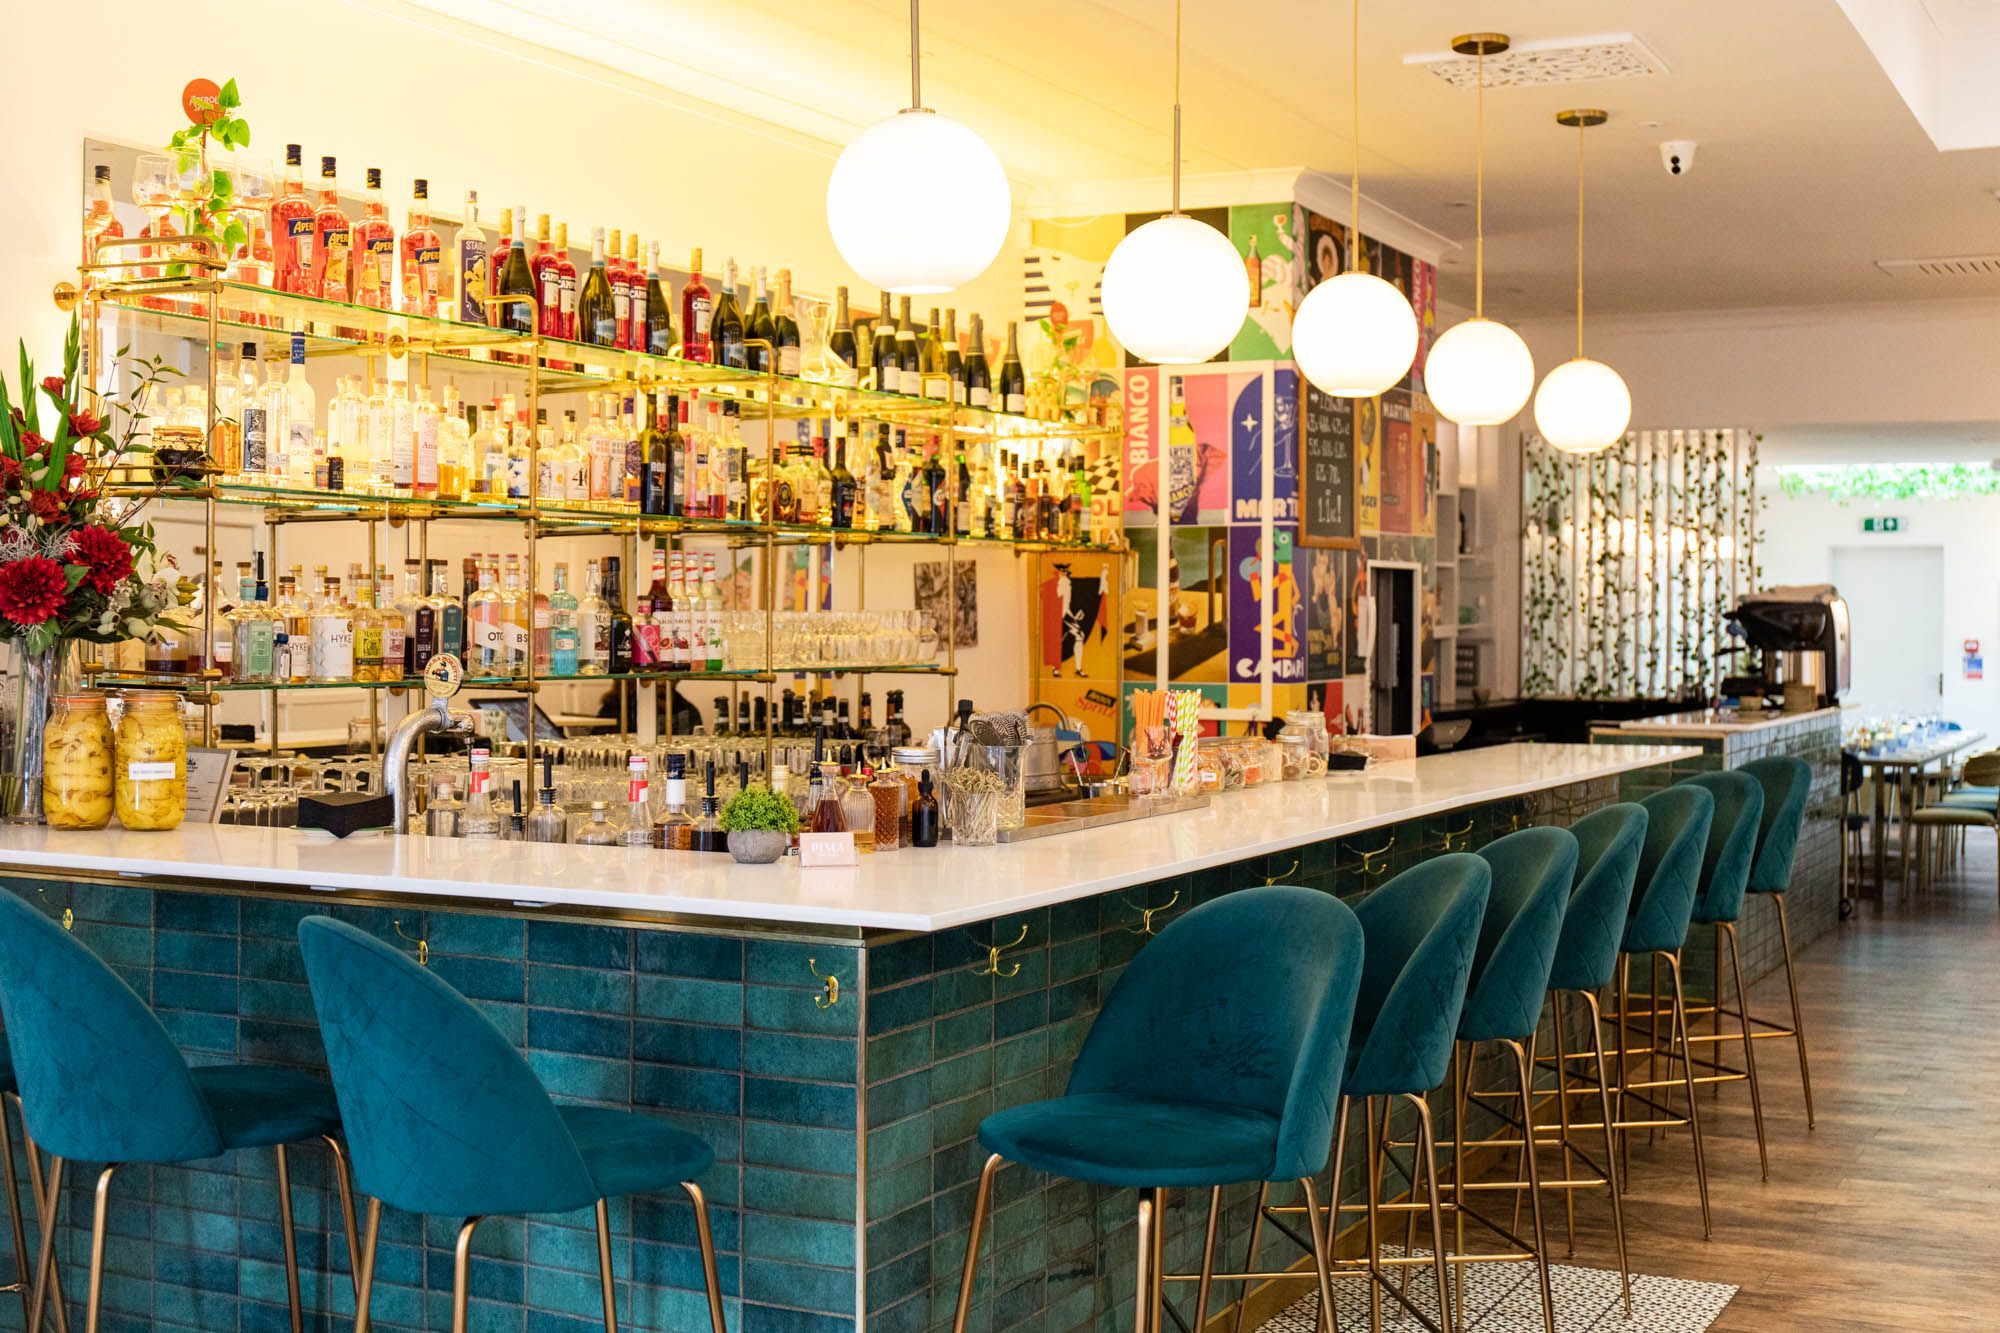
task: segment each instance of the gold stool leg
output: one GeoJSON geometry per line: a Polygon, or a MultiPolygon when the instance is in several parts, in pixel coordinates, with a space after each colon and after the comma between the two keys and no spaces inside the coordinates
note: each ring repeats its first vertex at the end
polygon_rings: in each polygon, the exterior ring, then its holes
{"type": "MultiPolygon", "coordinates": [[[[1573,1177],[1573,1160],[1570,1146],[1571,1132],[1567,1080],[1568,1057],[1563,1027],[1564,1013],[1561,993],[1553,991],[1548,998],[1553,1012],[1553,1030],[1556,1054],[1558,1115],[1562,1146],[1563,1178],[1567,1180],[1573,1177]]],[[[1566,1257],[1575,1258],[1575,1190],[1566,1188],[1562,1191],[1565,1211],[1566,1257]]]]}
{"type": "Polygon", "coordinates": [[[27,1254],[23,1216],[18,1195],[18,1181],[13,1158],[12,1138],[7,1121],[4,1102],[0,1102],[0,1169],[4,1169],[4,1184],[7,1194],[7,1205],[18,1280],[19,1296],[26,1329],[33,1281],[27,1254]]]}
{"type": "Polygon", "coordinates": [[[982,1170],[975,1199],[975,1207],[970,1226],[959,1294],[953,1324],[954,1333],[964,1333],[975,1283],[979,1250],[986,1214],[990,1205],[993,1177],[1005,1159],[997,1154],[990,1155],[982,1170]]]}
{"type": "MultiPolygon", "coordinates": [[[[1256,1271],[1256,1262],[1264,1213],[1268,1198],[1269,1183],[1260,1181],[1252,1218],[1246,1258],[1242,1270],[1246,1272],[1256,1271]]],[[[1334,1184],[1334,1199],[1338,1199],[1339,1181],[1340,1144],[1346,1128],[1347,1102],[1343,1097],[1339,1113],[1335,1141],[1333,1174],[1334,1184]]],[[[1244,1279],[1239,1295],[1231,1333],[1244,1333],[1243,1327],[1251,1284],[1250,1280],[1244,1279]]],[[[954,1333],[963,1333],[961,1328],[954,1333]]]]}
{"type": "MultiPolygon", "coordinates": [[[[1333,1264],[1333,1245],[1338,1233],[1340,1200],[1342,1196],[1345,1158],[1345,1141],[1348,1135],[1351,1098],[1343,1096],[1340,1100],[1333,1146],[1329,1192],[1325,1202],[1326,1216],[1324,1233],[1327,1245],[1329,1273],[1333,1264]]],[[[1317,1329],[1338,1333],[1338,1315],[1330,1301],[1322,1299],[1322,1316],[1317,1323],[1317,1329]]],[[[1250,1262],[1246,1264],[1246,1271],[1255,1271],[1255,1248],[1253,1243],[1250,1262]]],[[[1241,1333],[1242,1309],[1239,1305],[1237,1322],[1234,1333],[1241,1333]]]]}
{"type": "Polygon", "coordinates": [[[373,1277],[381,1208],[380,1199],[370,1198],[367,1208],[364,1239],[356,1261],[356,1319],[354,1333],[369,1333],[373,1277]]]}
{"type": "Polygon", "coordinates": [[[103,1268],[109,1188],[118,1167],[111,1165],[102,1169],[95,1186],[88,1289],[86,1311],[86,1333],[98,1333],[101,1309],[103,1268]]]}
{"type": "Polygon", "coordinates": [[[303,1333],[302,1308],[288,1154],[285,1144],[275,1145],[276,1174],[282,1241],[285,1264],[289,1316],[292,1333],[303,1333]]]}
{"type": "Polygon", "coordinates": [[[1365,1100],[1365,1122],[1367,1165],[1366,1226],[1368,1257],[1371,1333],[1378,1333],[1381,1327],[1381,1288],[1384,1280],[1380,1267],[1380,1175],[1382,1158],[1381,1127],[1387,1120],[1386,1109],[1378,1116],[1377,1099],[1370,1097],[1365,1100]]]}
{"type": "Polygon", "coordinates": [[[601,1299],[606,1333],[617,1333],[617,1308],[608,1207],[608,1200],[600,1197],[595,1206],[596,1233],[600,1273],[601,1299]]]}
{"type": "Polygon", "coordinates": [[[1702,1138],[1699,1121],[1698,1102],[1681,977],[1681,962],[1677,952],[1668,951],[1657,954],[1667,962],[1672,980],[1674,1001],[1673,1019],[1679,1042],[1684,1074],[1684,1084],[1689,1103],[1689,1122],[1693,1143],[1694,1157],[1705,1239],[1712,1239],[1712,1220],[1702,1138]]]}
{"type": "Polygon", "coordinates": [[[1617,1172],[1612,1100],[1610,1093],[1601,1035],[1602,1016],[1597,998],[1591,991],[1582,991],[1582,995],[1590,1011],[1593,1054],[1597,1070],[1600,1107],[1604,1129],[1605,1167],[1614,1223],[1614,1231],[1625,1311],[1628,1319],[1632,1316],[1630,1273],[1627,1257],[1620,1185],[1616,1177],[1617,1172]]]}
{"type": "MultiPolygon", "coordinates": [[[[1468,1086],[1467,1050],[1463,1042],[1454,1042],[1453,1052],[1454,1112],[1454,1136],[1452,1169],[1454,1214],[1454,1253],[1464,1254],[1467,1250],[1465,1217],[1466,1193],[1463,1187],[1466,1180],[1466,1157],[1468,1086]]],[[[1454,1265],[1453,1280],[1453,1308],[1461,1322],[1464,1303],[1465,1264],[1454,1265]]]]}
{"type": "MultiPolygon", "coordinates": [[[[1339,1333],[1338,1315],[1333,1300],[1331,1284],[1331,1246],[1328,1238],[1336,1223],[1338,1200],[1337,1190],[1330,1200],[1322,1231],[1321,1210],[1313,1180],[1308,1177],[1301,1180],[1307,1207],[1307,1219],[1311,1232],[1321,1311],[1318,1326],[1339,1333]]],[[[1205,1306],[1198,1311],[1194,1329],[1198,1333],[1205,1328],[1205,1306]]]]}
{"type": "Polygon", "coordinates": [[[1137,1265],[1135,1279],[1133,1333],[1151,1333],[1152,1294],[1155,1284],[1153,1270],[1154,1252],[1153,1233],[1157,1224],[1155,1216],[1156,1202],[1154,1193],[1149,1190],[1140,1190],[1136,1204],[1137,1222],[1137,1265]]]}
{"type": "MultiPolygon", "coordinates": [[[[53,1255],[55,1231],[58,1223],[64,1160],[58,1156],[51,1156],[46,1175],[46,1188],[42,1187],[39,1178],[41,1174],[35,1167],[34,1151],[31,1146],[29,1157],[31,1171],[36,1177],[38,1195],[36,1208],[40,1230],[28,1325],[29,1330],[39,1330],[48,1287],[54,1272],[53,1255]]],[[[60,1311],[62,1298],[58,1293],[57,1302],[60,1311]]]]}
{"type": "Polygon", "coordinates": [[[1445,1248],[1445,1237],[1436,1171],[1436,1148],[1431,1111],[1427,1097],[1411,1095],[1410,1100],[1416,1108],[1419,1124],[1418,1151],[1426,1181],[1426,1194],[1432,1234],[1434,1278],[1437,1284],[1441,1329],[1454,1327],[1454,1306],[1451,1299],[1448,1261],[1445,1248]]]}
{"type": "Polygon", "coordinates": [[[1806,1042],[1789,932],[1785,893],[1781,892],[1771,895],[1776,905],[1781,938],[1782,952],[1791,1009],[1792,1027],[1799,1060],[1809,1132],[1816,1126],[1806,1042]]]}
{"type": "Polygon", "coordinates": [[[452,1321],[452,1333],[467,1333],[467,1312],[469,1293],[469,1274],[470,1248],[474,1233],[481,1220],[477,1215],[467,1219],[459,1229],[454,1250],[452,1321]]]}
{"type": "MultiPolygon", "coordinates": [[[[1614,1031],[1618,1078],[1617,1119],[1621,1123],[1625,1118],[1630,1069],[1626,1048],[1629,1040],[1628,1024],[1630,955],[1622,952],[1618,958],[1617,994],[1618,1016],[1614,1031]]],[[[1629,1188],[1630,1172],[1630,1132],[1621,1129],[1618,1133],[1619,1159],[1615,1172],[1620,1190],[1629,1188]]]]}
{"type": "Polygon", "coordinates": [[[1762,1178],[1768,1181],[1768,1154],[1759,1080],[1754,1057],[1754,1043],[1749,1014],[1747,990],[1744,984],[1740,958],[1740,945],[1734,923],[1719,923],[1718,931],[1727,937],[1730,962],[1739,1005],[1741,1029],[1746,1071],[1760,1160],[1762,1178]]]}
{"type": "Polygon", "coordinates": [[[322,1137],[331,1154],[350,1266],[350,1283],[359,1295],[359,1264],[356,1221],[350,1168],[345,1151],[336,1136],[328,1135],[322,1137]]]}
{"type": "MultiPolygon", "coordinates": [[[[22,1126],[22,1147],[28,1170],[32,1201],[36,1210],[38,1226],[43,1225],[41,1217],[44,1204],[43,1179],[39,1150],[28,1128],[19,1094],[9,1093],[0,1099],[0,1114],[4,1114],[4,1104],[11,1103],[22,1126]]],[[[57,1333],[69,1333],[65,1295],[60,1274],[60,1265],[50,1258],[48,1277],[57,1333]]],[[[32,1277],[23,1271],[22,1282],[31,1285],[39,1276],[32,1277]]],[[[33,1318],[27,1327],[40,1330],[40,1318],[33,1318]]]]}
{"type": "Polygon", "coordinates": [[[683,1182],[683,1189],[689,1196],[694,1207],[699,1247],[703,1263],[705,1286],[708,1300],[712,1333],[726,1333],[722,1296],[711,1224],[705,1197],[699,1186],[692,1182],[683,1182]]]}
{"type": "Polygon", "coordinates": [[[1533,1085],[1532,1078],[1534,1043],[1532,1039],[1527,1044],[1511,1041],[1505,1043],[1513,1052],[1517,1068],[1521,1113],[1527,1130],[1523,1135],[1527,1182],[1535,1247],[1535,1262],[1542,1305],[1545,1333],[1555,1333],[1555,1320],[1549,1272],[1547,1243],[1540,1181],[1532,1122],[1533,1085]]]}
{"type": "Polygon", "coordinates": [[[1165,1237],[1167,1229],[1169,1190],[1155,1189],[1155,1221],[1153,1233],[1153,1289],[1151,1301],[1151,1327],[1158,1333],[1165,1333],[1166,1326],[1165,1307],[1165,1237]]]}
{"type": "Polygon", "coordinates": [[[1214,1251],[1222,1206],[1222,1189],[1218,1186],[1210,1190],[1208,1214],[1205,1226],[1194,1329],[1202,1329],[1206,1326],[1207,1312],[1213,1282],[1214,1251]]]}

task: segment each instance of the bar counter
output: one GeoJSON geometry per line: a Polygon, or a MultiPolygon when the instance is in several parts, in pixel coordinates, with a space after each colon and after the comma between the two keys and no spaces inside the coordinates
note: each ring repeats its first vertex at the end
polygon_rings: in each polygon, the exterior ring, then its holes
{"type": "MultiPolygon", "coordinates": [[[[75,932],[148,999],[189,1057],[324,1067],[294,932],[301,916],[325,911],[403,944],[480,1005],[560,1097],[652,1111],[712,1143],[719,1163],[701,1182],[714,1206],[731,1330],[754,1333],[948,1328],[982,1151],[973,1135],[991,1111],[1058,1093],[1094,1013],[1129,958],[1174,914],[1233,889],[1276,880],[1357,896],[1410,864],[1541,821],[1563,824],[1701,757],[1694,747],[1515,745],[1374,765],[1365,772],[1219,794],[1203,809],[992,848],[908,849],[867,857],[853,870],[744,865],[697,854],[376,836],[342,840],[285,830],[190,825],[167,834],[0,828],[0,875],[52,913],[73,912],[75,932]]],[[[132,1172],[134,1201],[113,1208],[112,1326],[241,1330],[283,1323],[285,1292],[269,1179],[220,1161],[132,1172]]],[[[1038,1330],[1099,1327],[1132,1296],[1131,1209],[1105,1192],[1012,1169],[1001,1174],[973,1327],[1038,1330]]],[[[488,1223],[474,1248],[472,1327],[548,1329],[592,1327],[599,1295],[590,1214],[488,1223]]],[[[644,1198],[613,1206],[624,1327],[679,1331],[705,1326],[690,1210],[679,1200],[644,1198]]],[[[449,1298],[452,1221],[384,1214],[373,1327],[390,1332],[438,1326],[449,1298]]],[[[353,1304],[326,1159],[301,1152],[294,1172],[310,1327],[331,1327],[353,1304]]],[[[1170,1264],[1192,1264],[1204,1213],[1177,1196],[1168,1218],[1170,1264]]],[[[73,1192],[60,1239],[72,1272],[82,1273],[89,1210],[73,1192]]],[[[1229,1193],[1221,1239],[1240,1254],[1254,1196],[1229,1193]]],[[[1300,1257],[1267,1227],[1265,1262],[1288,1266],[1300,1257]]]]}

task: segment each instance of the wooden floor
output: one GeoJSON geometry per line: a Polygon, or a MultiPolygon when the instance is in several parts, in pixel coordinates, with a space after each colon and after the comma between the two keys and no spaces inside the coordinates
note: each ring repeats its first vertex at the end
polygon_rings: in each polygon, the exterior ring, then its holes
{"type": "MultiPolygon", "coordinates": [[[[1869,906],[1801,955],[1801,984],[1814,1077],[1817,1128],[1808,1134],[1794,1050],[1785,1040],[1764,1040],[1757,1047],[1771,1149],[1771,1180],[1760,1182],[1747,1091],[1739,1082],[1701,1099],[1714,1211],[1714,1240],[1703,1242],[1686,1131],[1650,1147],[1635,1141],[1626,1216],[1634,1271],[1737,1284],[1742,1289],[1715,1327],[1721,1331],[2000,1329],[2000,925],[1992,838],[1975,831],[1968,860],[1924,902],[1869,906]]],[[[1578,1263],[1612,1267],[1608,1210],[1600,1193],[1580,1197],[1578,1263]]],[[[1781,1020],[1787,1011],[1781,974],[1753,989],[1753,1012],[1781,1020]]]]}

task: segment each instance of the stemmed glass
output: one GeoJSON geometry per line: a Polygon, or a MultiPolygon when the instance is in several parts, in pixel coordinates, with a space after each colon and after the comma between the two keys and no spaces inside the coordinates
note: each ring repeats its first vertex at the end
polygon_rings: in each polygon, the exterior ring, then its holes
{"type": "MultiPolygon", "coordinates": [[[[166,232],[166,218],[174,203],[175,194],[174,161],[165,154],[147,153],[137,156],[132,185],[132,201],[146,212],[149,220],[143,235],[158,236],[166,232]]],[[[141,278],[153,278],[161,275],[158,265],[147,264],[137,270],[141,278]]],[[[158,252],[150,245],[140,252],[142,257],[152,259],[158,252]]]]}
{"type": "MultiPolygon", "coordinates": [[[[274,167],[269,157],[255,157],[239,152],[226,163],[227,179],[233,187],[231,216],[242,228],[244,236],[236,255],[253,267],[268,269],[270,261],[267,240],[260,255],[259,230],[268,234],[268,210],[275,193],[274,167]]],[[[268,272],[251,273],[249,280],[268,286],[271,278],[268,272]]]]}

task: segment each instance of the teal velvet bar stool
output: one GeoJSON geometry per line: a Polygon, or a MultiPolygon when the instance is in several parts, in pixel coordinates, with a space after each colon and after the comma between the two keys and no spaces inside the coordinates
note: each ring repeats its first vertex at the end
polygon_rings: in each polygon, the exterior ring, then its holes
{"type": "MultiPolygon", "coordinates": [[[[1511,1229],[1503,1231],[1469,1207],[1468,1196],[1477,1188],[1465,1171],[1467,1104],[1474,1094],[1469,1081],[1470,1064],[1479,1045],[1491,1042],[1504,1046],[1511,1056],[1517,1080],[1514,1093],[1522,1127],[1531,1123],[1536,1037],[1566,907],[1574,884],[1579,851],[1577,838],[1565,828],[1535,827],[1512,832],[1481,848],[1477,854],[1491,869],[1491,884],[1452,1054],[1453,1125],[1451,1182],[1443,1193],[1454,1215],[1454,1296],[1463,1294],[1463,1264],[1476,1261],[1518,1261],[1520,1254],[1469,1256],[1464,1225],[1469,1215],[1516,1245],[1521,1243],[1511,1229]]],[[[1518,1142],[1530,1206],[1534,1242],[1527,1247],[1536,1269],[1546,1333],[1554,1333],[1555,1321],[1538,1163],[1531,1134],[1523,1132],[1518,1142]]],[[[1406,1252],[1413,1248],[1414,1210],[1406,1234],[1406,1252]]]]}
{"type": "MultiPolygon", "coordinates": [[[[25,1329],[29,1326],[32,1277],[30,1272],[23,1216],[20,1209],[18,1183],[13,1155],[12,1137],[5,1111],[10,1104],[16,1115],[21,1115],[21,1103],[10,1049],[6,1043],[4,1033],[0,1033],[0,1168],[7,1194],[7,1206],[17,1277],[14,1287],[21,1303],[25,1329]]],[[[32,1199],[38,1202],[44,1197],[38,1147],[26,1132],[23,1118],[23,1149],[29,1172],[32,1199]]],[[[67,1333],[67,1316],[58,1268],[52,1264],[51,1276],[58,1333],[67,1333]]]]}
{"type": "MultiPolygon", "coordinates": [[[[1381,1325],[1381,1296],[1386,1292],[1427,1325],[1430,1317],[1409,1302],[1401,1284],[1389,1284],[1384,1269],[1431,1265],[1438,1290],[1440,1319],[1432,1327],[1451,1328],[1452,1320],[1434,1126],[1426,1094],[1445,1083],[1491,891],[1492,871],[1484,859],[1468,853],[1446,853],[1409,868],[1361,900],[1355,908],[1365,937],[1365,962],[1334,1144],[1327,1238],[1336,1239],[1340,1212],[1362,1212],[1366,1215],[1367,1259],[1362,1261],[1370,1292],[1371,1326],[1381,1325]],[[1410,1104],[1417,1118],[1415,1167],[1425,1174],[1426,1202],[1401,1205],[1430,1214],[1431,1257],[1382,1257],[1382,1213],[1395,1209],[1381,1199],[1382,1170],[1387,1158],[1390,1111],[1397,1100],[1410,1104]],[[1340,1205],[1339,1192],[1350,1112],[1355,1099],[1362,1101],[1367,1182],[1365,1204],[1340,1205]]],[[[1305,1211],[1297,1207],[1267,1207],[1261,1194],[1248,1252],[1255,1255],[1262,1218],[1305,1211]]]]}
{"type": "Polygon", "coordinates": [[[1632,1311],[1630,1275],[1622,1208],[1615,1167],[1614,1117],[1602,1036],[1603,1015],[1597,993],[1615,984],[1620,944],[1629,916],[1648,824],[1647,808],[1635,803],[1619,803],[1597,810],[1570,827],[1579,849],[1577,869],[1548,981],[1548,995],[1553,1010],[1557,1076],[1556,1123],[1563,1160],[1563,1178],[1544,1183],[1544,1188],[1560,1190],[1564,1203],[1568,1255],[1575,1256],[1575,1193],[1581,1188],[1603,1188],[1609,1195],[1623,1300],[1628,1318],[1632,1311]],[[1572,1090],[1569,1065],[1587,1056],[1594,1061],[1599,1119],[1593,1123],[1572,1123],[1571,1097],[1591,1094],[1589,1083],[1572,1090]],[[1573,1054],[1567,1050],[1565,1002],[1579,998],[1588,1010],[1591,1050],[1573,1054]],[[1591,1157],[1576,1146],[1576,1135],[1592,1127],[1602,1131],[1604,1159],[1595,1178],[1573,1177],[1576,1160],[1591,1164],[1591,1157]]]}
{"type": "Polygon", "coordinates": [[[978,1140],[991,1154],[980,1175],[953,1328],[963,1333],[969,1316],[983,1231],[997,1171],[1009,1161],[1071,1180],[1139,1191],[1135,1333],[1162,1333],[1165,1281],[1198,1281],[1195,1316],[1184,1326],[1203,1328],[1212,1282],[1287,1274],[1215,1273],[1213,1259],[1224,1185],[1248,1184],[1297,1181],[1312,1208],[1314,1271],[1322,1301],[1330,1304],[1329,1249],[1319,1228],[1315,1176],[1326,1168],[1362,967],[1364,934],[1354,912],[1328,893],[1279,885],[1240,890],[1196,907],[1164,928],[1128,965],[1093,1023],[1061,1097],[999,1111],[980,1122],[978,1140]],[[1208,1190],[1209,1208],[1200,1274],[1164,1274],[1165,1197],[1173,1189],[1208,1190]]]}
{"type": "Polygon", "coordinates": [[[301,1329],[302,1318],[287,1146],[318,1139],[332,1149],[352,1255],[353,1217],[333,1089],[319,1076],[276,1067],[241,1065],[189,1067],[158,1019],[132,989],[68,932],[18,895],[0,890],[0,990],[27,1135],[51,1154],[45,1190],[37,1201],[40,1234],[27,1327],[38,1328],[51,1280],[54,1235],[65,1165],[72,1160],[105,1164],[96,1178],[86,1316],[88,1333],[99,1329],[110,1186],[119,1167],[135,1163],[169,1165],[200,1161],[234,1149],[274,1149],[291,1327],[301,1329]]]}
{"type": "Polygon", "coordinates": [[[1771,901],[1776,910],[1791,1013],[1790,1028],[1772,1021],[1748,1016],[1755,1038],[1792,1038],[1796,1046],[1809,1131],[1816,1126],[1808,1055],[1789,931],[1786,900],[1812,783],[1812,767],[1795,756],[1778,756],[1748,761],[1737,770],[1756,778],[1764,792],[1764,805],[1747,892],[1771,901]]]}
{"type": "Polygon", "coordinates": [[[1721,1065],[1719,1049],[1707,1064],[1711,1072],[1696,1077],[1699,1086],[1747,1080],[1762,1174],[1768,1180],[1768,1156],[1758,1077],[1744,982],[1737,924],[1745,899],[1763,814],[1764,790],[1755,777],[1739,769],[1693,776],[1680,785],[1701,786],[1713,795],[1715,809],[1703,861],[1701,890],[1691,914],[1691,923],[1715,929],[1716,957],[1712,1032],[1689,1038],[1693,1046],[1714,1048],[1740,1039],[1745,1068],[1740,1071],[1721,1065]],[[1739,1033],[1731,1034],[1722,1031],[1723,993],[1721,962],[1725,945],[1738,1001],[1739,1033]]]}
{"type": "Polygon", "coordinates": [[[454,1250],[453,1331],[465,1333],[471,1241],[483,1217],[595,1210],[603,1317],[607,1333],[617,1332],[607,1199],[679,1187],[693,1205],[713,1333],[726,1333],[716,1258],[705,1196],[693,1179],[715,1161],[706,1143],[641,1112],[554,1103],[525,1060],[490,1020],[448,985],[393,947],[346,923],[315,915],[298,926],[304,962],[348,1136],[356,1185],[369,1198],[358,1271],[356,1333],[367,1333],[382,1204],[411,1213],[463,1217],[454,1250]]]}
{"type": "MultiPolygon", "coordinates": [[[[1703,861],[1714,816],[1715,799],[1703,785],[1678,784],[1644,798],[1647,821],[1631,908],[1619,947],[1616,1018],[1618,1075],[1615,1123],[1623,1165],[1618,1187],[1628,1187],[1630,1135],[1634,1129],[1688,1126],[1691,1136],[1704,1237],[1712,1236],[1712,1221],[1682,978],[1681,953],[1700,886],[1703,861]],[[1664,1013],[1670,1022],[1668,1060],[1679,1059],[1688,1106],[1685,1116],[1677,1116],[1649,1095],[1673,1082],[1633,1079],[1633,1056],[1644,1054],[1650,1065],[1659,1046],[1652,1031],[1644,1047],[1631,1048],[1627,1031],[1632,1027],[1630,970],[1633,957],[1650,957],[1656,970],[1664,962],[1672,985],[1672,1003],[1664,1013]],[[1629,1119],[1626,1104],[1636,1090],[1649,1093],[1642,1100],[1654,1114],[1643,1120],[1629,1119]]],[[[1656,1000],[1649,1005],[1649,1019],[1654,1026],[1663,1012],[1656,1000]]]]}

